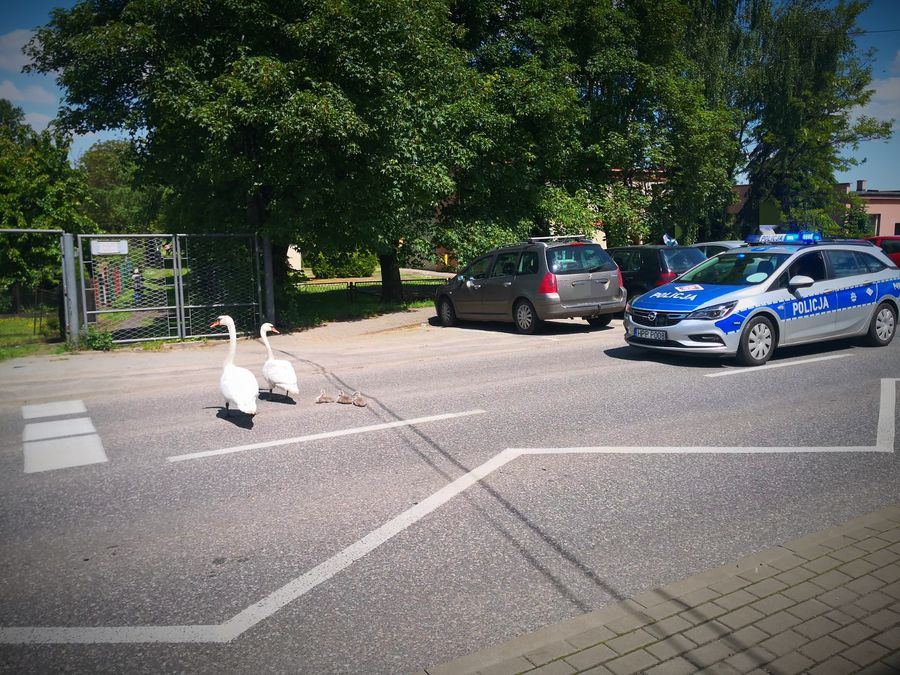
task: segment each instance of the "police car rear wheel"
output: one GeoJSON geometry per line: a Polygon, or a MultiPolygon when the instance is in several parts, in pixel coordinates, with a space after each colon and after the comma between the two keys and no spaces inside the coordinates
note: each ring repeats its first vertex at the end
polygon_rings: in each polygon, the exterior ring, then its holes
{"type": "Polygon", "coordinates": [[[742,365],[749,366],[761,365],[767,362],[773,353],[775,345],[774,333],[771,322],[763,317],[756,317],[748,323],[741,337],[737,358],[742,365]]]}
{"type": "Polygon", "coordinates": [[[869,344],[876,346],[887,346],[892,340],[896,331],[897,317],[895,310],[889,303],[882,303],[876,310],[875,314],[872,319],[867,336],[869,344]]]}

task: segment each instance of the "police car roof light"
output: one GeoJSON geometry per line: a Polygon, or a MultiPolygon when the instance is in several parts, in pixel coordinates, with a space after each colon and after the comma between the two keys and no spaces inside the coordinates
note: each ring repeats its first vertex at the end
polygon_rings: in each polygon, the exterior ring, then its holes
{"type": "Polygon", "coordinates": [[[807,232],[784,233],[778,234],[767,234],[749,235],[746,239],[746,243],[751,244],[812,244],[822,240],[822,235],[818,232],[807,231],[807,232]]]}

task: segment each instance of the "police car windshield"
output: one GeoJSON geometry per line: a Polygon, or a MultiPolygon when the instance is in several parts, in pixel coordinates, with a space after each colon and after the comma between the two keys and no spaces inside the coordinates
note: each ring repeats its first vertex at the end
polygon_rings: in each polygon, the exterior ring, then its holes
{"type": "Polygon", "coordinates": [[[747,286],[758,284],[767,280],[782,263],[786,261],[790,254],[783,252],[761,251],[747,251],[745,252],[723,253],[711,258],[679,278],[679,282],[691,282],[712,285],[747,286]]]}

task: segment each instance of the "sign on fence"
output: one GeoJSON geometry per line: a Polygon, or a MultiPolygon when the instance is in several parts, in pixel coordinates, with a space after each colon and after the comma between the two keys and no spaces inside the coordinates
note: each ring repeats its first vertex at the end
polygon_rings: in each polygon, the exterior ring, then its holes
{"type": "Polygon", "coordinates": [[[128,253],[128,242],[125,240],[112,241],[104,240],[91,240],[90,245],[92,255],[123,255],[128,253]]]}

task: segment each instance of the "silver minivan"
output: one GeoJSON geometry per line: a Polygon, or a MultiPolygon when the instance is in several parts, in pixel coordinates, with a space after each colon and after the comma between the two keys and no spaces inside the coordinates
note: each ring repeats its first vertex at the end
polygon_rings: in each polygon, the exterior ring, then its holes
{"type": "Polygon", "coordinates": [[[545,319],[585,318],[592,327],[608,326],[613,314],[624,310],[626,294],[618,266],[600,245],[584,237],[536,237],[522,243],[494,250],[478,258],[436,292],[435,303],[438,318],[444,326],[454,325],[458,319],[482,321],[512,321],[520,333],[533,334],[545,319]]]}

